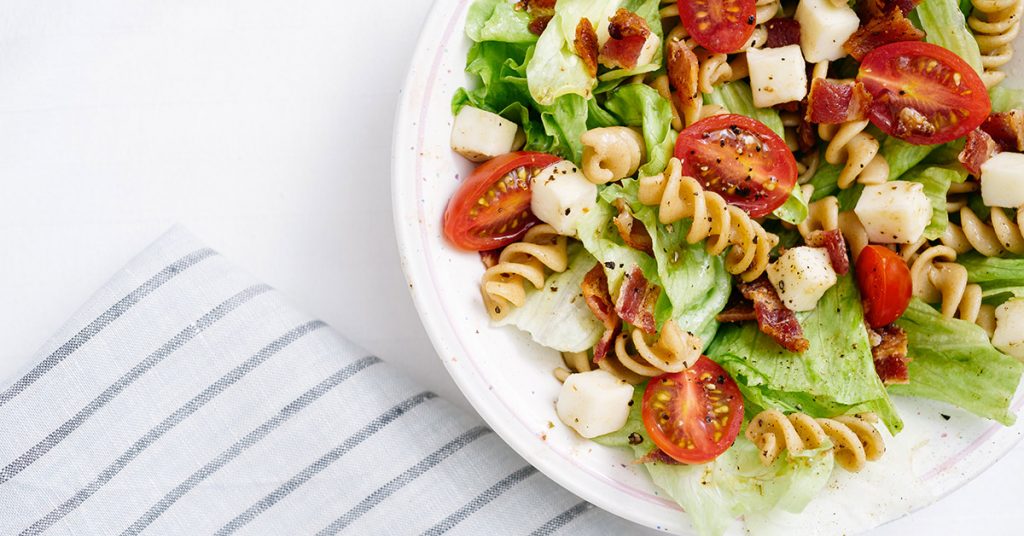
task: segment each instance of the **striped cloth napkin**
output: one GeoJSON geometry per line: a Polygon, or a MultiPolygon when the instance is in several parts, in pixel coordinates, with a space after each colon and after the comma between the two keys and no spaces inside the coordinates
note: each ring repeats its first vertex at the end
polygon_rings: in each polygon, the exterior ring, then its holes
{"type": "Polygon", "coordinates": [[[324,325],[296,310],[277,291],[257,281],[180,229],[169,232],[117,274],[40,352],[33,368],[0,386],[0,534],[273,534],[580,534],[630,531],[628,523],[592,507],[536,472],[475,417],[466,415],[324,325]]]}

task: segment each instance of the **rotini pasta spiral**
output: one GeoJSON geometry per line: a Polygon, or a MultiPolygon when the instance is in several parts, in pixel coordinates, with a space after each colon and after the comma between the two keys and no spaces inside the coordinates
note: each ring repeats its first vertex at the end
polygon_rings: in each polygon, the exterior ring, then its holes
{"type": "Polygon", "coordinates": [[[1013,53],[1013,43],[1020,31],[1021,16],[1024,11],[1024,0],[971,0],[973,10],[968,20],[968,25],[974,33],[982,55],[982,64],[984,68],[982,79],[986,86],[990,88],[1002,81],[1007,76],[1001,69],[1011,60],[1013,53]]]}
{"type": "Polygon", "coordinates": [[[878,419],[872,414],[844,415],[829,419],[823,418],[815,419],[803,413],[786,414],[770,408],[760,413],[751,420],[744,435],[759,448],[761,462],[765,465],[772,465],[784,449],[794,454],[810,449],[819,448],[827,440],[831,441],[836,462],[847,471],[858,472],[863,469],[867,462],[879,460],[885,451],[884,440],[873,424],[878,419]]]}
{"type": "MultiPolygon", "coordinates": [[[[829,196],[808,204],[808,216],[797,227],[802,237],[807,240],[814,231],[831,231],[839,228],[839,206],[838,199],[834,196],[829,196]]],[[[808,184],[801,187],[801,193],[804,199],[810,199],[814,191],[814,187],[808,184]]]]}
{"type": "Polygon", "coordinates": [[[506,247],[499,256],[498,263],[485,271],[481,283],[481,292],[485,306],[492,319],[498,320],[507,315],[511,308],[520,306],[524,303],[526,295],[524,280],[530,282],[536,288],[541,288],[545,281],[545,268],[555,272],[562,272],[566,270],[568,262],[566,237],[559,235],[551,225],[543,224],[531,228],[520,242],[514,243],[506,247]]]}
{"type": "Polygon", "coordinates": [[[583,352],[562,352],[563,361],[566,367],[559,367],[554,370],[554,375],[559,382],[564,382],[571,373],[588,372],[592,370],[591,361],[589,352],[583,352]]]}
{"type": "Polygon", "coordinates": [[[649,378],[667,373],[681,372],[697,361],[701,354],[703,344],[700,338],[681,329],[675,321],[669,319],[664,325],[657,339],[651,343],[641,329],[634,328],[629,334],[622,332],[615,341],[615,351],[598,363],[599,367],[627,382],[635,385],[649,378]],[[630,352],[629,343],[632,343],[635,353],[630,352]]]}
{"type": "MultiPolygon", "coordinates": [[[[867,119],[853,121],[849,121],[840,125],[819,125],[819,136],[828,143],[825,153],[825,160],[832,165],[844,164],[837,180],[839,188],[844,189],[849,188],[855,181],[864,184],[880,184],[888,181],[889,167],[887,162],[880,152],[880,144],[877,139],[864,131],[870,123],[867,119]]],[[[828,62],[819,62],[813,69],[812,79],[827,77],[828,62]]]]}
{"type": "Polygon", "coordinates": [[[640,178],[638,197],[643,204],[659,206],[659,219],[662,224],[671,224],[686,218],[693,218],[686,240],[692,244],[705,240],[706,250],[713,255],[718,255],[728,250],[725,260],[726,270],[746,281],[752,281],[764,273],[769,261],[769,252],[778,242],[778,236],[767,232],[743,210],[726,202],[721,196],[714,192],[707,192],[694,178],[682,176],[680,160],[672,158],[665,172],[661,175],[640,178]]]}
{"type": "Polygon", "coordinates": [[[950,222],[940,241],[958,253],[964,253],[972,249],[986,256],[999,256],[1007,252],[1015,254],[1024,254],[1024,237],[1021,232],[1024,228],[1024,210],[1018,209],[1015,219],[1000,207],[991,207],[990,221],[986,223],[968,206],[959,207],[960,226],[950,222]]]}
{"type": "Polygon", "coordinates": [[[585,177],[591,182],[598,185],[619,180],[634,175],[643,160],[646,149],[643,137],[631,128],[619,126],[590,129],[580,137],[583,144],[582,170],[585,177]]]}
{"type": "Polygon", "coordinates": [[[994,307],[982,303],[982,288],[976,284],[968,284],[968,272],[962,265],[956,263],[957,252],[946,245],[928,246],[924,243],[922,251],[903,255],[912,261],[910,270],[914,295],[928,303],[941,303],[941,313],[948,318],[956,318],[977,324],[986,330],[991,337],[995,327],[994,307]]]}

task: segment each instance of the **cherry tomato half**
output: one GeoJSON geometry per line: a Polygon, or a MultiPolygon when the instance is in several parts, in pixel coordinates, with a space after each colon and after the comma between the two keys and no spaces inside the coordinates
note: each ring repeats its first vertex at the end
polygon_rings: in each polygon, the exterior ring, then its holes
{"type": "Polygon", "coordinates": [[[675,156],[681,160],[683,174],[696,178],[707,190],[719,193],[728,202],[741,208],[753,217],[762,217],[772,212],[786,201],[797,180],[798,171],[795,159],[784,140],[762,123],[749,117],[733,114],[725,114],[710,117],[697,122],[682,131],[677,140],[675,156]]]}
{"type": "Polygon", "coordinates": [[[653,378],[649,382],[643,396],[642,419],[646,430],[656,445],[669,456],[682,463],[693,464],[705,463],[715,459],[732,445],[739,433],[744,413],[742,396],[733,378],[715,362],[703,355],[692,367],[679,373],[672,373],[653,378]]]}
{"type": "Polygon", "coordinates": [[[444,232],[449,241],[463,249],[479,251],[500,248],[521,238],[524,233],[538,221],[531,211],[531,180],[540,170],[560,160],[557,156],[534,152],[514,152],[494,158],[477,167],[463,183],[448,204],[444,216],[444,232]]]}
{"type": "Polygon", "coordinates": [[[734,53],[745,44],[752,34],[756,25],[756,0],[677,0],[681,23],[697,43],[709,51],[717,53],[734,53]]]}
{"type": "Polygon", "coordinates": [[[914,144],[941,144],[957,139],[981,125],[991,112],[991,103],[984,84],[975,70],[962,59],[945,48],[925,42],[899,42],[877,48],[869,53],[862,62],[858,77],[874,98],[868,114],[870,121],[886,133],[914,144]]]}
{"type": "Polygon", "coordinates": [[[861,252],[856,262],[855,271],[864,306],[865,318],[870,327],[877,328],[890,324],[899,318],[907,308],[912,295],[912,282],[909,268],[900,256],[885,247],[876,245],[868,245],[861,252]]]}

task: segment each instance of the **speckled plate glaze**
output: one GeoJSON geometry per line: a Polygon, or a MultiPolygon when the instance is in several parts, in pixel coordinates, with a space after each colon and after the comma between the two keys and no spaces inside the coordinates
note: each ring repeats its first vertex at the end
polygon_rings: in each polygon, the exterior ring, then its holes
{"type": "MultiPolygon", "coordinates": [[[[469,43],[462,32],[470,0],[437,0],[423,31],[404,88],[395,126],[392,171],[393,208],[402,261],[413,299],[437,352],[452,377],[482,417],[517,452],[553,480],[595,505],[638,523],[676,534],[694,533],[685,513],[656,489],[640,467],[632,466],[627,452],[605,448],[582,439],[558,421],[553,405],[559,386],[550,371],[561,362],[557,353],[539,346],[513,328],[492,328],[482,307],[477,286],[482,270],[478,255],[456,251],[442,239],[441,222],[444,206],[472,165],[450,151],[451,97],[456,89],[469,83],[463,69],[469,43]]],[[[863,532],[933,502],[973,479],[1013,447],[1024,435],[1024,424],[1006,428],[942,405],[921,400],[897,399],[897,404],[906,423],[905,431],[889,441],[886,457],[855,477],[838,471],[826,491],[798,516],[782,513],[771,516],[770,523],[779,533],[848,534],[863,532]]],[[[1024,399],[1019,391],[1012,408],[1019,413],[1024,399]]],[[[1016,62],[1016,80],[1024,80],[1021,62],[1016,62]]]]}

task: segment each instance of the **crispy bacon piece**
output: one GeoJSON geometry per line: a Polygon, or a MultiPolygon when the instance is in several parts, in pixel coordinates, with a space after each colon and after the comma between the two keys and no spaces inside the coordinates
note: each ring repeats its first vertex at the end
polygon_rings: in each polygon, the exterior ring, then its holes
{"type": "Polygon", "coordinates": [[[893,9],[898,9],[904,15],[908,14],[923,0],[869,0],[863,3],[865,11],[869,18],[873,18],[883,15],[893,9]]]}
{"type": "Polygon", "coordinates": [[[844,44],[844,50],[860,62],[870,52],[876,48],[888,44],[907,41],[919,41],[923,39],[925,34],[911,23],[900,9],[890,8],[887,12],[872,17],[855,32],[844,44]]]}
{"type": "Polygon", "coordinates": [[[774,340],[781,346],[789,351],[801,353],[809,349],[809,342],[803,335],[802,329],[794,313],[783,304],[776,291],[766,276],[762,277],[750,283],[740,283],[739,288],[743,296],[753,302],[759,329],[774,340]]]}
{"type": "Polygon", "coordinates": [[[776,48],[800,43],[801,33],[800,23],[796,20],[791,18],[775,18],[768,21],[765,25],[767,32],[767,39],[764,48],[776,48]]]}
{"type": "Polygon", "coordinates": [[[821,247],[826,249],[834,271],[840,275],[845,275],[849,270],[850,264],[845,240],[841,232],[837,228],[829,231],[816,231],[811,234],[806,241],[808,246],[815,247],[821,247]]]}
{"type": "Polygon", "coordinates": [[[633,248],[653,256],[653,243],[650,234],[642,222],[635,220],[632,212],[625,200],[620,198],[615,200],[613,206],[620,212],[613,220],[613,222],[626,245],[633,248]]]}
{"type": "Polygon", "coordinates": [[[556,0],[520,0],[514,7],[515,9],[525,11],[529,14],[531,19],[528,28],[530,32],[538,36],[543,33],[553,16],[556,0]]]}
{"type": "Polygon", "coordinates": [[[597,264],[593,269],[586,274],[581,285],[581,289],[586,303],[595,316],[604,324],[605,330],[600,339],[594,348],[594,361],[599,362],[607,355],[618,332],[621,322],[617,314],[609,291],[607,277],[601,264],[597,264]]]}
{"type": "Polygon", "coordinates": [[[680,109],[687,109],[686,104],[698,98],[704,98],[698,92],[699,68],[698,59],[691,49],[683,42],[673,40],[668,43],[666,50],[666,57],[667,73],[671,87],[675,90],[673,94],[676,106],[680,109]]]}
{"type": "Polygon", "coordinates": [[[995,154],[1001,151],[1000,147],[988,133],[979,128],[972,131],[966,135],[964,148],[958,156],[958,160],[962,163],[965,169],[972,175],[979,178],[981,174],[981,166],[990,158],[995,154]]]}
{"type": "Polygon", "coordinates": [[[757,320],[757,316],[752,303],[744,301],[736,304],[722,311],[716,316],[716,320],[722,323],[739,323],[757,320]]]}
{"type": "Polygon", "coordinates": [[[1012,110],[1011,111],[991,114],[981,126],[981,130],[988,134],[1003,151],[1024,152],[1024,110],[1012,110]]]}
{"type": "Polygon", "coordinates": [[[634,266],[623,282],[619,291],[619,295],[615,305],[615,310],[621,319],[641,329],[648,334],[656,334],[657,328],[654,313],[654,308],[660,294],[660,288],[655,285],[649,283],[638,266],[634,266]]]}
{"type": "Polygon", "coordinates": [[[850,80],[837,80],[821,78],[816,78],[812,81],[808,99],[807,111],[804,117],[808,122],[816,124],[839,124],[849,121],[861,120],[865,118],[872,102],[872,96],[860,81],[850,80]]]}
{"type": "Polygon", "coordinates": [[[485,251],[480,251],[479,254],[481,261],[485,268],[488,269],[498,264],[500,255],[502,249],[497,249],[485,251]]]}
{"type": "Polygon", "coordinates": [[[915,109],[908,107],[901,108],[896,116],[896,123],[894,133],[896,137],[903,138],[914,135],[930,136],[936,132],[936,126],[932,123],[921,113],[915,109]]]}
{"type": "Polygon", "coordinates": [[[535,35],[541,36],[554,16],[548,15],[539,15],[541,16],[532,17],[527,29],[535,35]]]}
{"type": "Polygon", "coordinates": [[[599,47],[597,34],[593,24],[584,16],[577,25],[574,45],[576,53],[581,59],[588,72],[592,76],[596,76],[598,67],[598,63],[599,47]]]}
{"type": "Polygon", "coordinates": [[[601,63],[610,68],[618,68],[631,69],[636,67],[641,52],[651,31],[645,19],[626,9],[620,8],[610,20],[608,28],[610,38],[601,49],[600,56],[601,63]]]}
{"type": "Polygon", "coordinates": [[[660,463],[668,465],[683,465],[682,463],[671,457],[662,450],[656,447],[647,454],[635,461],[636,464],[656,463],[660,463]]]}
{"type": "Polygon", "coordinates": [[[610,38],[619,40],[631,37],[638,37],[645,39],[651,34],[650,29],[645,19],[637,14],[624,8],[619,8],[611,18],[608,28],[610,38]]]}
{"type": "Polygon", "coordinates": [[[906,333],[896,325],[891,325],[873,330],[881,341],[871,349],[876,371],[884,384],[908,384],[909,380],[908,364],[910,360],[908,356],[908,341],[906,333]]]}

